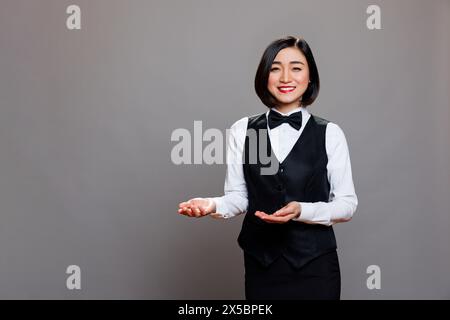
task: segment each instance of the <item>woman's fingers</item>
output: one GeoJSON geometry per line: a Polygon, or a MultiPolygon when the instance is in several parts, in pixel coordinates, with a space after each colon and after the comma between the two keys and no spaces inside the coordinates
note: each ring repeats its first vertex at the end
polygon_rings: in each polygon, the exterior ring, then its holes
{"type": "Polygon", "coordinates": [[[188,202],[183,202],[179,204],[179,206],[178,213],[188,216],[190,216],[190,213],[188,209],[189,205],[188,202]]]}
{"type": "Polygon", "coordinates": [[[205,211],[204,207],[200,206],[198,207],[200,215],[200,216],[204,216],[205,215],[205,211]]]}
{"type": "Polygon", "coordinates": [[[205,206],[207,201],[205,199],[201,198],[194,198],[189,201],[190,202],[192,211],[194,216],[196,217],[200,217],[204,215],[203,211],[202,210],[204,206],[205,206]]]}
{"type": "Polygon", "coordinates": [[[283,216],[293,213],[291,208],[287,207],[284,207],[276,211],[273,215],[276,216],[283,216]]]}
{"type": "Polygon", "coordinates": [[[206,215],[213,211],[213,204],[210,200],[202,198],[194,198],[187,201],[179,203],[179,206],[178,213],[192,217],[201,217],[206,215]]]}
{"type": "Polygon", "coordinates": [[[178,212],[181,214],[186,215],[192,217],[200,217],[205,215],[205,212],[203,208],[192,204],[185,206],[178,209],[178,212]]]}
{"type": "Polygon", "coordinates": [[[180,204],[180,208],[178,210],[179,213],[188,216],[193,216],[192,209],[191,210],[191,205],[185,202],[184,205],[180,204]]]}
{"type": "Polygon", "coordinates": [[[255,214],[255,216],[259,217],[259,218],[268,223],[285,223],[289,221],[293,216],[294,218],[294,214],[292,213],[284,215],[277,216],[274,214],[270,215],[265,213],[265,212],[260,211],[256,211],[255,214]]]}
{"type": "Polygon", "coordinates": [[[283,216],[294,215],[294,216],[300,213],[301,211],[301,207],[299,203],[294,201],[289,203],[288,204],[275,212],[274,212],[273,216],[281,217],[283,216]]]}
{"type": "Polygon", "coordinates": [[[202,216],[201,215],[199,210],[197,206],[193,205],[191,208],[192,212],[193,212],[193,216],[198,217],[202,216]]]}
{"type": "Polygon", "coordinates": [[[195,209],[195,211],[198,215],[198,217],[201,217],[206,215],[207,214],[206,210],[204,206],[196,206],[195,209]]]}
{"type": "Polygon", "coordinates": [[[269,215],[264,212],[260,211],[256,211],[255,213],[255,217],[256,216],[264,220],[264,219],[268,217],[269,215]]]}
{"type": "Polygon", "coordinates": [[[189,201],[185,201],[187,202],[182,202],[179,204],[179,208],[186,207],[190,205],[189,201]]]}

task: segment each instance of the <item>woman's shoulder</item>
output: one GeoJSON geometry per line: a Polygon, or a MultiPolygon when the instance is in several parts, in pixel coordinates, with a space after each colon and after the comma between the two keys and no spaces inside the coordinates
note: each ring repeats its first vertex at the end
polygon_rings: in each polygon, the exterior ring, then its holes
{"type": "Polygon", "coordinates": [[[325,127],[326,127],[326,131],[329,132],[340,134],[343,134],[343,130],[342,129],[337,123],[322,117],[318,116],[314,114],[310,113],[310,115],[314,120],[317,124],[322,125],[325,127]]]}
{"type": "Polygon", "coordinates": [[[327,133],[331,135],[338,136],[343,136],[344,134],[343,129],[342,131],[341,125],[340,127],[337,123],[330,121],[327,124],[327,133]]]}
{"type": "Polygon", "coordinates": [[[326,141],[327,149],[333,150],[336,151],[339,145],[340,146],[346,146],[347,144],[347,140],[343,130],[342,129],[337,123],[329,121],[327,125],[326,130],[326,141]]]}
{"type": "Polygon", "coordinates": [[[310,113],[311,118],[313,119],[315,123],[321,127],[324,133],[327,147],[329,149],[335,150],[336,146],[346,144],[346,137],[340,125],[337,124],[337,123],[319,116],[310,113]]]}
{"type": "Polygon", "coordinates": [[[316,123],[319,125],[325,126],[325,127],[329,124],[327,123],[331,123],[331,121],[327,119],[322,117],[309,112],[310,116],[314,121],[316,123]]]}
{"type": "Polygon", "coordinates": [[[247,129],[247,126],[249,122],[254,121],[261,118],[261,117],[265,116],[266,112],[262,112],[264,113],[252,114],[254,115],[245,116],[239,119],[232,124],[231,129],[247,129]]]}

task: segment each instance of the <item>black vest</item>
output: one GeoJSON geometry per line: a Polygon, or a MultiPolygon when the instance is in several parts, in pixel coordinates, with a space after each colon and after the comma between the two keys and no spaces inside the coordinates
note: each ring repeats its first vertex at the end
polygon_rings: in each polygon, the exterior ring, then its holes
{"type": "Polygon", "coordinates": [[[291,201],[308,202],[328,202],[330,189],[326,168],[328,161],[325,144],[325,138],[326,126],[329,121],[311,114],[302,133],[292,149],[285,159],[279,164],[271,148],[270,139],[267,133],[267,122],[266,113],[249,117],[243,157],[243,168],[248,194],[248,207],[238,239],[238,243],[243,250],[267,266],[282,255],[295,267],[299,268],[316,257],[336,249],[336,240],[332,227],[318,224],[308,224],[292,220],[283,224],[277,224],[267,223],[254,215],[255,211],[262,211],[270,215],[291,201]],[[261,174],[261,168],[267,168],[272,165],[260,157],[260,139],[267,139],[266,143],[267,149],[264,154],[279,165],[276,173],[269,175],[261,174]],[[263,135],[250,133],[249,131],[266,133],[263,135]],[[257,143],[253,141],[256,137],[257,143]]]}

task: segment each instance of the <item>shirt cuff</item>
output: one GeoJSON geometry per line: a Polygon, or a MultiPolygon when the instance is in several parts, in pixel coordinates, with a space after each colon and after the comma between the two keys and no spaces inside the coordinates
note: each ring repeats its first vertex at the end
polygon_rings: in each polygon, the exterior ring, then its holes
{"type": "Polygon", "coordinates": [[[314,203],[300,202],[299,201],[301,208],[301,212],[299,217],[292,219],[292,220],[306,223],[310,223],[314,221],[315,212],[314,207],[314,203]]]}
{"type": "Polygon", "coordinates": [[[223,219],[227,218],[227,215],[223,213],[226,212],[226,208],[224,203],[221,198],[222,197],[214,197],[212,198],[208,198],[206,199],[214,201],[216,208],[216,212],[210,214],[209,216],[210,216],[213,218],[219,219],[223,219]]]}

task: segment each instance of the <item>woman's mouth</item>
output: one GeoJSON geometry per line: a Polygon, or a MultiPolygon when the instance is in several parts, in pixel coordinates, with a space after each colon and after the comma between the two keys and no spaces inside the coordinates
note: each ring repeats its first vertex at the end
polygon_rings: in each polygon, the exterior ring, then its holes
{"type": "Polygon", "coordinates": [[[289,93],[295,90],[296,87],[294,86],[284,86],[280,87],[277,87],[279,91],[280,92],[284,94],[287,93],[289,93]]]}

